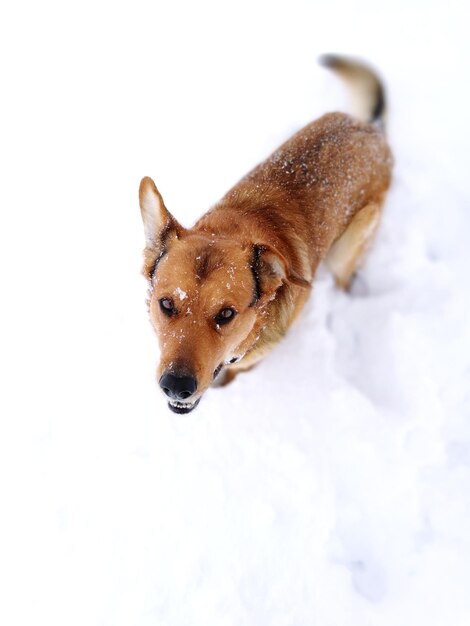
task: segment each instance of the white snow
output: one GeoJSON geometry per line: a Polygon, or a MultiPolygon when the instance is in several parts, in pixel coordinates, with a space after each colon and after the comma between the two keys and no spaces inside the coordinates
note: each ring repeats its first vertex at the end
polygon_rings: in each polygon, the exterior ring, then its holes
{"type": "Polygon", "coordinates": [[[187,297],[187,293],[179,287],[177,287],[174,291],[174,293],[179,299],[181,301],[185,300],[187,297]]]}
{"type": "Polygon", "coordinates": [[[468,35],[469,8],[461,1],[419,3],[307,2],[182,3],[82,3],[75,7],[47,0],[10,5],[1,25],[2,78],[0,260],[2,287],[0,434],[0,624],[7,626],[309,626],[468,626],[470,618],[470,246],[468,35]],[[375,62],[387,80],[390,103],[388,129],[396,161],[394,182],[376,243],[350,294],[338,291],[322,267],[310,303],[288,336],[261,365],[224,388],[212,388],[193,413],[179,417],[169,412],[155,382],[157,343],[145,307],[146,285],[139,273],[144,238],[136,194],[141,176],[152,175],[169,209],[188,227],[238,179],[301,126],[325,111],[348,107],[343,86],[314,63],[319,53],[351,52],[375,62]]]}

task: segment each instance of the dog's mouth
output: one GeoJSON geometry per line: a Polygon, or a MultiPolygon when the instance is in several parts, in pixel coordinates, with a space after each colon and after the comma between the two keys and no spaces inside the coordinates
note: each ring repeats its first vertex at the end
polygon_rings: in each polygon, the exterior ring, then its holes
{"type": "Polygon", "coordinates": [[[168,408],[175,413],[180,414],[186,414],[192,411],[198,404],[201,398],[199,398],[193,402],[182,402],[174,400],[170,400],[168,403],[168,408]]]}

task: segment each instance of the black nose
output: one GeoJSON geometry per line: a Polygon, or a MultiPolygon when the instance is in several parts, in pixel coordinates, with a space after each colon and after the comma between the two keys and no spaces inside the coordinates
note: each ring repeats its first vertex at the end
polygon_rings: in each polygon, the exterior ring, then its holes
{"type": "Polygon", "coordinates": [[[185,400],[194,394],[197,388],[197,382],[195,378],[190,376],[178,376],[171,373],[164,373],[159,382],[159,385],[166,395],[175,400],[185,400]]]}

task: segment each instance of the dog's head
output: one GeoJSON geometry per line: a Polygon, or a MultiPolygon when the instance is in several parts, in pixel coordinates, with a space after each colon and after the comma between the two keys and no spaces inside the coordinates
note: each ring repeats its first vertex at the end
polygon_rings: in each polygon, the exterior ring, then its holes
{"type": "Polygon", "coordinates": [[[141,183],[139,195],[147,245],[144,251],[144,273],[150,282],[150,317],[159,339],[161,358],[157,373],[158,384],[169,399],[169,406],[175,413],[187,413],[193,409],[224,365],[238,361],[253,344],[264,323],[266,306],[286,278],[285,260],[268,246],[240,240],[235,237],[219,236],[195,229],[184,229],[167,210],[160,194],[150,178],[144,178],[141,183]]]}

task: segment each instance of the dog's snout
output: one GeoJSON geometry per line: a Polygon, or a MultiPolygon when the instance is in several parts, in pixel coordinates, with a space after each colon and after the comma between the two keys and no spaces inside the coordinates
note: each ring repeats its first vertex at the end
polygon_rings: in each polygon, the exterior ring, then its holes
{"type": "Polygon", "coordinates": [[[169,398],[176,400],[185,400],[191,397],[195,392],[197,388],[197,382],[195,378],[191,376],[180,376],[167,372],[161,378],[159,382],[160,387],[169,398]]]}

